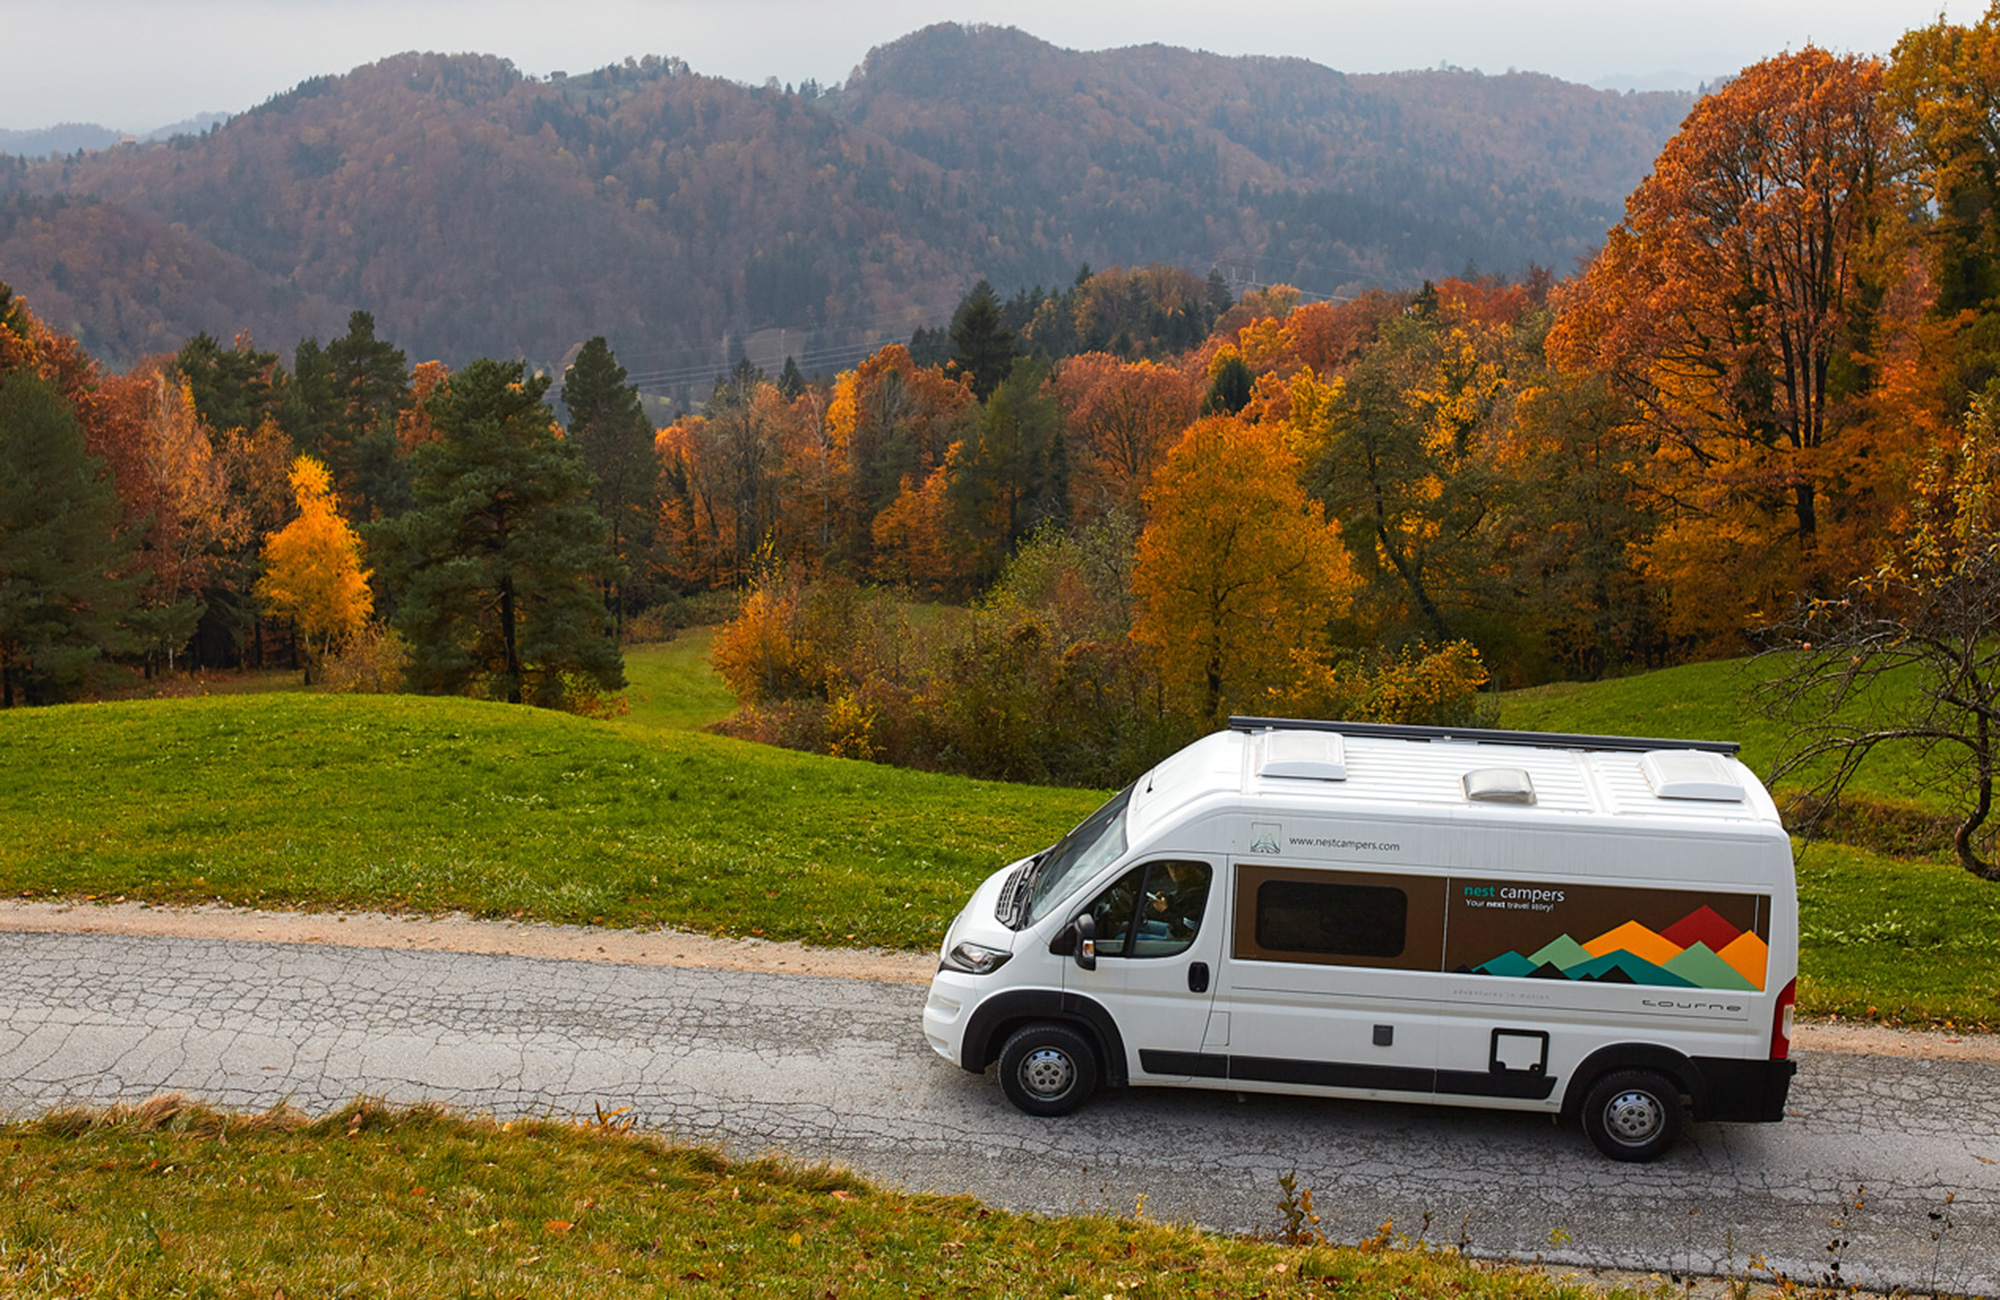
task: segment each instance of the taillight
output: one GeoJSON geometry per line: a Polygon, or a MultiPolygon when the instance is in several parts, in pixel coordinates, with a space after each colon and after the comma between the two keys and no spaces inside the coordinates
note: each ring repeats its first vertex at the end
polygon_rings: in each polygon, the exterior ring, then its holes
{"type": "Polygon", "coordinates": [[[1770,1059],[1779,1060],[1788,1058],[1790,1041],[1794,1027],[1796,988],[1796,979],[1787,983],[1779,995],[1774,1006],[1770,1052],[1770,1059]]]}

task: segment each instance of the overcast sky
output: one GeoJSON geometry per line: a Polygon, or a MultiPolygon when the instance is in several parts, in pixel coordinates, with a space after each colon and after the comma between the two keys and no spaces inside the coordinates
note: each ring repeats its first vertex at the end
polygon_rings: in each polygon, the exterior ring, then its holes
{"type": "Polygon", "coordinates": [[[893,3],[883,0],[404,0],[0,0],[0,129],[32,129],[74,120],[139,132],[208,112],[239,112],[315,74],[336,73],[406,49],[505,55],[526,73],[580,72],[647,52],[682,57],[698,72],[749,82],[843,81],[869,48],[938,21],[1006,23],[1068,48],[1093,49],[1155,42],[1226,53],[1298,55],[1343,71],[1381,71],[1448,64],[1495,73],[1518,67],[1581,82],[1676,73],[1707,80],[1770,54],[1813,43],[1838,51],[1887,52],[1901,32],[1945,16],[1969,24],[1985,10],[1984,0],[1268,0],[1240,8],[1204,0],[1032,0],[893,3]]]}

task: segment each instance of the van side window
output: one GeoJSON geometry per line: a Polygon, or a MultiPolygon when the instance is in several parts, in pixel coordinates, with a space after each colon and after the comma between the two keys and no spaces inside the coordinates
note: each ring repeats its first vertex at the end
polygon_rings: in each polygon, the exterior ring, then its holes
{"type": "Polygon", "coordinates": [[[1209,893],[1211,869],[1207,863],[1188,861],[1166,861],[1149,864],[1133,951],[1135,957],[1170,956],[1187,950],[1198,932],[1209,893]]]}
{"type": "Polygon", "coordinates": [[[1283,879],[1263,880],[1255,892],[1255,940],[1258,947],[1268,951],[1395,959],[1404,952],[1408,922],[1408,895],[1396,887],[1283,879]]]}
{"type": "Polygon", "coordinates": [[[1193,942],[1206,907],[1213,870],[1207,863],[1187,861],[1160,861],[1131,869],[1101,893],[1087,908],[1096,923],[1096,952],[1098,957],[1165,957],[1185,951],[1193,942]]]}
{"type": "Polygon", "coordinates": [[[1122,875],[1090,904],[1087,910],[1094,917],[1096,929],[1095,949],[1098,958],[1126,956],[1133,920],[1142,890],[1145,867],[1136,867],[1122,875]]]}

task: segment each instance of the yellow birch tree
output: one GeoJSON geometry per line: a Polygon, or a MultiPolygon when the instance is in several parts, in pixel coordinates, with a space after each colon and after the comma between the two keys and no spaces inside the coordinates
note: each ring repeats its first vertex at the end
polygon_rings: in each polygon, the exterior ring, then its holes
{"type": "Polygon", "coordinates": [[[256,585],[256,594],[271,613],[296,618],[305,643],[309,663],[326,650],[339,647],[364,627],[373,609],[368,570],[361,567],[361,539],[342,516],[327,467],[313,457],[300,455],[294,462],[290,476],[300,515],[279,531],[265,536],[265,572],[256,585]]]}

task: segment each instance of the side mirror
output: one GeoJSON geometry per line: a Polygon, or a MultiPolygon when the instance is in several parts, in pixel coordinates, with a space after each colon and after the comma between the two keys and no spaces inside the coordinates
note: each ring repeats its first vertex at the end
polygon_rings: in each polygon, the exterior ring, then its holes
{"type": "Polygon", "coordinates": [[[1073,959],[1079,968],[1088,971],[1097,969],[1095,946],[1096,925],[1094,917],[1087,912],[1076,918],[1070,927],[1076,933],[1076,946],[1073,959]]]}

